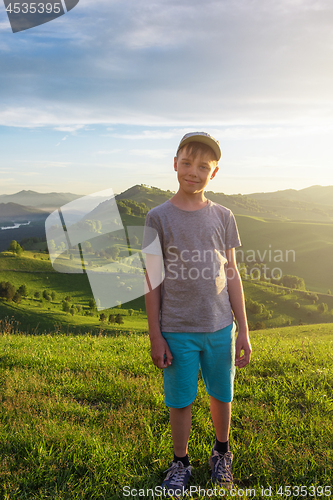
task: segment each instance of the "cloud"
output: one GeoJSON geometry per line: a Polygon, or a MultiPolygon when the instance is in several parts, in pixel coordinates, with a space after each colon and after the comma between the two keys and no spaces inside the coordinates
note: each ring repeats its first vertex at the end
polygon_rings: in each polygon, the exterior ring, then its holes
{"type": "MultiPolygon", "coordinates": [[[[17,36],[5,30],[0,33],[0,46],[11,48],[0,53],[2,75],[0,86],[0,124],[17,127],[40,127],[51,126],[61,131],[71,133],[92,124],[135,124],[173,127],[196,126],[272,125],[301,124],[318,125],[331,122],[333,113],[332,78],[333,34],[332,30],[333,4],[327,0],[265,0],[239,0],[175,1],[157,0],[150,2],[139,0],[119,1],[98,0],[80,3],[73,11],[53,22],[17,36]]],[[[154,138],[153,133],[143,132],[141,138],[154,138]]]]}

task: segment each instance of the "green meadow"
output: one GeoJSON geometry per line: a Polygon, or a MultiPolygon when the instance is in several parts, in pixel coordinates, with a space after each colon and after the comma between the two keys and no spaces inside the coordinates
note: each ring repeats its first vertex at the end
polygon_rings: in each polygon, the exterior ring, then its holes
{"type": "MultiPolygon", "coordinates": [[[[54,271],[47,254],[35,251],[25,251],[20,257],[8,252],[0,252],[0,267],[1,281],[9,281],[18,289],[21,285],[26,284],[29,294],[18,303],[12,301],[0,300],[0,318],[13,317],[23,325],[25,332],[46,333],[53,332],[57,329],[75,333],[97,332],[101,330],[109,332],[130,331],[143,332],[147,330],[147,323],[144,300],[143,296],[114,308],[99,312],[90,308],[89,303],[93,298],[88,279],[86,274],[67,274],[54,271]],[[107,322],[110,314],[122,316],[123,323],[119,325],[107,322]],[[62,304],[65,298],[69,298],[69,304],[75,308],[74,314],[62,310],[62,304]],[[55,298],[49,301],[42,299],[43,290],[50,294],[54,292],[55,298]],[[102,322],[100,318],[102,312],[106,315],[106,320],[102,322]],[[35,297],[36,292],[40,294],[39,298],[35,297]]],[[[259,324],[259,328],[268,328],[304,324],[333,323],[333,295],[323,294],[318,293],[316,302],[309,301],[304,291],[287,289],[280,286],[275,286],[255,279],[243,281],[246,299],[256,301],[262,304],[262,313],[254,314],[248,309],[248,316],[252,329],[259,324]],[[321,312],[317,309],[322,303],[326,309],[321,312]]]]}
{"type": "Polygon", "coordinates": [[[253,251],[257,262],[264,261],[269,269],[266,276],[271,277],[270,272],[275,268],[279,268],[284,275],[288,274],[298,276],[304,279],[307,289],[317,292],[326,293],[328,289],[333,289],[333,224],[289,221],[276,221],[269,219],[263,219],[241,215],[236,215],[237,223],[244,248],[239,249],[237,253],[238,261],[245,261],[250,267],[255,267],[253,251]]]}
{"type": "MultiPolygon", "coordinates": [[[[0,499],[42,500],[138,498],[160,485],[172,458],[172,449],[167,407],[164,407],[162,373],[151,363],[147,333],[132,334],[108,333],[75,335],[59,331],[53,334],[37,335],[20,333],[20,325],[2,319],[0,326],[0,420],[0,499]]],[[[234,455],[233,470],[235,483],[233,492],[223,492],[226,498],[302,498],[325,498],[329,496],[333,463],[333,391],[332,356],[333,332],[330,324],[279,328],[252,332],[253,357],[249,367],[237,371],[230,441],[234,455]]],[[[194,493],[186,498],[199,499],[198,488],[208,491],[205,498],[212,497],[212,486],[207,462],[215,437],[209,414],[209,401],[201,379],[193,409],[193,422],[190,443],[190,455],[194,469],[189,485],[194,493]]]]}
{"type": "MultiPolygon", "coordinates": [[[[161,484],[172,457],[172,448],[167,409],[163,401],[163,374],[151,363],[144,300],[143,296],[103,312],[91,307],[92,294],[86,274],[66,274],[55,272],[43,245],[39,243],[19,256],[6,252],[0,253],[0,281],[10,281],[17,289],[25,283],[29,293],[18,303],[0,299],[0,500],[96,500],[150,498],[162,498],[154,488],[161,484]],[[122,324],[108,322],[109,314],[122,316],[122,324]],[[62,304],[67,299],[73,313],[63,311],[62,304]],[[49,300],[42,297],[43,290],[55,296],[49,300]],[[101,312],[107,316],[101,321],[101,312]]],[[[235,486],[233,491],[216,493],[210,479],[208,460],[214,440],[214,431],[209,415],[209,400],[200,377],[197,398],[193,406],[193,425],[190,443],[190,454],[194,470],[189,484],[193,493],[186,498],[325,498],[332,496],[331,473],[333,465],[333,374],[333,296],[327,292],[333,289],[333,228],[332,224],[268,220],[244,215],[236,215],[243,244],[241,259],[250,269],[263,262],[269,267],[279,267],[284,273],[304,278],[306,290],[317,293],[311,301],[306,291],[286,288],[254,279],[244,279],[246,302],[259,303],[259,312],[247,311],[252,330],[253,357],[250,366],[237,371],[230,441],[234,455],[233,470],[235,486]]],[[[122,218],[125,225],[141,225],[144,218],[126,214],[122,218]]],[[[92,254],[91,266],[100,265],[100,260],[92,254]]],[[[79,267],[79,261],[70,264],[79,267]]]]}

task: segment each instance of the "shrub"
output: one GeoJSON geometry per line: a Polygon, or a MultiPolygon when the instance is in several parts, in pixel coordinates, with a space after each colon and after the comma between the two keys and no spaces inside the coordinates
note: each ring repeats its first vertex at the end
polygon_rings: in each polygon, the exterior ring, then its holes
{"type": "Polygon", "coordinates": [[[317,307],[318,312],[323,313],[327,312],[328,310],[328,305],[325,303],[320,303],[317,307]]]}
{"type": "Polygon", "coordinates": [[[70,310],[70,303],[69,305],[68,301],[64,300],[62,302],[62,310],[65,312],[69,312],[70,310]]]}
{"type": "Polygon", "coordinates": [[[118,325],[119,323],[119,325],[124,323],[123,317],[119,314],[117,314],[115,321],[118,325]]]}
{"type": "Polygon", "coordinates": [[[28,289],[26,284],[24,284],[20,286],[18,290],[18,293],[22,296],[26,297],[28,294],[28,289]]]}
{"type": "Polygon", "coordinates": [[[16,291],[15,287],[12,283],[8,282],[1,282],[0,285],[0,298],[4,298],[10,301],[12,300],[14,296],[16,291]]]}
{"type": "Polygon", "coordinates": [[[13,302],[17,303],[17,304],[21,302],[22,298],[21,294],[17,291],[16,291],[12,299],[13,302]]]}

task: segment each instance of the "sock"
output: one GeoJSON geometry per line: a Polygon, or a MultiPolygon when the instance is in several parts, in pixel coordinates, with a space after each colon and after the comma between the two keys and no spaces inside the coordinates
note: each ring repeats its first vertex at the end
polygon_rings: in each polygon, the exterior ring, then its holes
{"type": "Polygon", "coordinates": [[[229,440],[225,442],[220,442],[216,437],[216,443],[215,441],[214,449],[220,453],[223,454],[229,451],[229,440]]]}
{"type": "Polygon", "coordinates": [[[176,462],[181,461],[185,467],[186,467],[190,465],[188,454],[185,454],[187,455],[183,457],[179,457],[174,454],[174,458],[173,461],[176,462]]]}

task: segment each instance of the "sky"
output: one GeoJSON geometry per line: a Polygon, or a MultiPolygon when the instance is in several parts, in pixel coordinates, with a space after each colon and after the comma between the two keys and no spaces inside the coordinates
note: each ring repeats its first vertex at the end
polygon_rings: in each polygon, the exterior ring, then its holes
{"type": "Polygon", "coordinates": [[[10,194],[26,189],[42,192],[70,192],[83,195],[110,188],[117,194],[137,183],[177,191],[177,181],[173,166],[173,158],[181,138],[187,132],[205,130],[218,139],[222,150],[219,173],[208,185],[209,190],[231,194],[306,188],[312,185],[333,185],[333,1],[326,0],[152,0],[81,0],[74,9],[53,21],[22,32],[12,33],[4,4],[0,1],[0,194],[10,194]]]}

